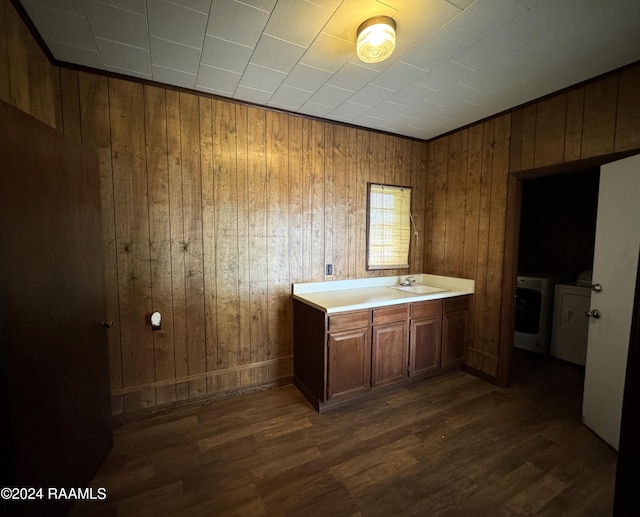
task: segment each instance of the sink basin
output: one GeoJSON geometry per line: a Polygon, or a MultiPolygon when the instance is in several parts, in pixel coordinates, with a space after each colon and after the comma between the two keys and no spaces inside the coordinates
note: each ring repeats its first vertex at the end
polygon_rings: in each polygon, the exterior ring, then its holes
{"type": "Polygon", "coordinates": [[[412,285],[410,286],[390,286],[390,288],[407,292],[417,294],[429,294],[449,291],[449,289],[424,285],[412,285]]]}

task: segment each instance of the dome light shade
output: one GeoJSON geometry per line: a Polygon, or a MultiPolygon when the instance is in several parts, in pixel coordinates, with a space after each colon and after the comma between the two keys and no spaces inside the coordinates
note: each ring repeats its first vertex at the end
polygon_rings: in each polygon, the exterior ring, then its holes
{"type": "Polygon", "coordinates": [[[375,63],[380,62],[388,58],[395,49],[396,35],[395,31],[396,27],[396,23],[391,17],[385,16],[377,16],[368,19],[360,25],[357,31],[357,55],[363,62],[370,63],[375,63]]]}

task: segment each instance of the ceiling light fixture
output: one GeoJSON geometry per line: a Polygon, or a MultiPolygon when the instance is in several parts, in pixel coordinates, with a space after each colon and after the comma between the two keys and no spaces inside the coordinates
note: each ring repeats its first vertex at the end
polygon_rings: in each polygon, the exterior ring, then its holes
{"type": "Polygon", "coordinates": [[[392,17],[384,16],[375,16],[364,21],[359,27],[357,31],[357,55],[363,62],[370,63],[375,63],[380,62],[388,58],[392,53],[395,48],[396,36],[396,24],[392,17]]]}

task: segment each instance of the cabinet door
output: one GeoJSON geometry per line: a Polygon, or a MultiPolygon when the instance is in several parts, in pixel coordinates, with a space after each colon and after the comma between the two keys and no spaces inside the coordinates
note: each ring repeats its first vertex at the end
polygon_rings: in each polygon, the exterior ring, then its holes
{"type": "Polygon", "coordinates": [[[427,373],[440,367],[441,342],[441,324],[442,320],[441,315],[436,315],[423,318],[411,320],[410,339],[410,348],[409,375],[412,376],[427,373]]]}
{"type": "Polygon", "coordinates": [[[400,380],[407,376],[407,358],[408,354],[407,321],[402,321],[389,324],[373,326],[372,355],[372,386],[376,387],[400,380]]]}
{"type": "Polygon", "coordinates": [[[467,310],[445,313],[443,316],[442,357],[442,368],[455,363],[460,362],[464,357],[464,348],[466,336],[466,332],[468,312],[467,310]]]}
{"type": "Polygon", "coordinates": [[[356,329],[329,333],[328,345],[327,396],[329,400],[335,397],[357,394],[370,388],[370,367],[371,363],[370,352],[370,340],[368,328],[356,329]]]}

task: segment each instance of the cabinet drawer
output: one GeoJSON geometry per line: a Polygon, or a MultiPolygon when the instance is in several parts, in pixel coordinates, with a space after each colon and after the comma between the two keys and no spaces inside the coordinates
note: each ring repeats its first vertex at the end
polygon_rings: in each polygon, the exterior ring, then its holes
{"type": "Polygon", "coordinates": [[[361,328],[369,326],[369,311],[358,311],[356,312],[352,312],[334,315],[328,318],[328,330],[331,332],[361,328]]]}
{"type": "Polygon", "coordinates": [[[440,314],[442,313],[442,300],[431,300],[429,301],[413,303],[411,305],[411,318],[418,318],[440,314]]]}
{"type": "Polygon", "coordinates": [[[446,313],[464,310],[468,310],[470,296],[462,296],[458,297],[448,298],[444,299],[444,312],[446,313]]]}
{"type": "Polygon", "coordinates": [[[373,310],[373,325],[402,321],[409,319],[408,318],[408,305],[404,304],[402,305],[397,305],[373,310]]]}

